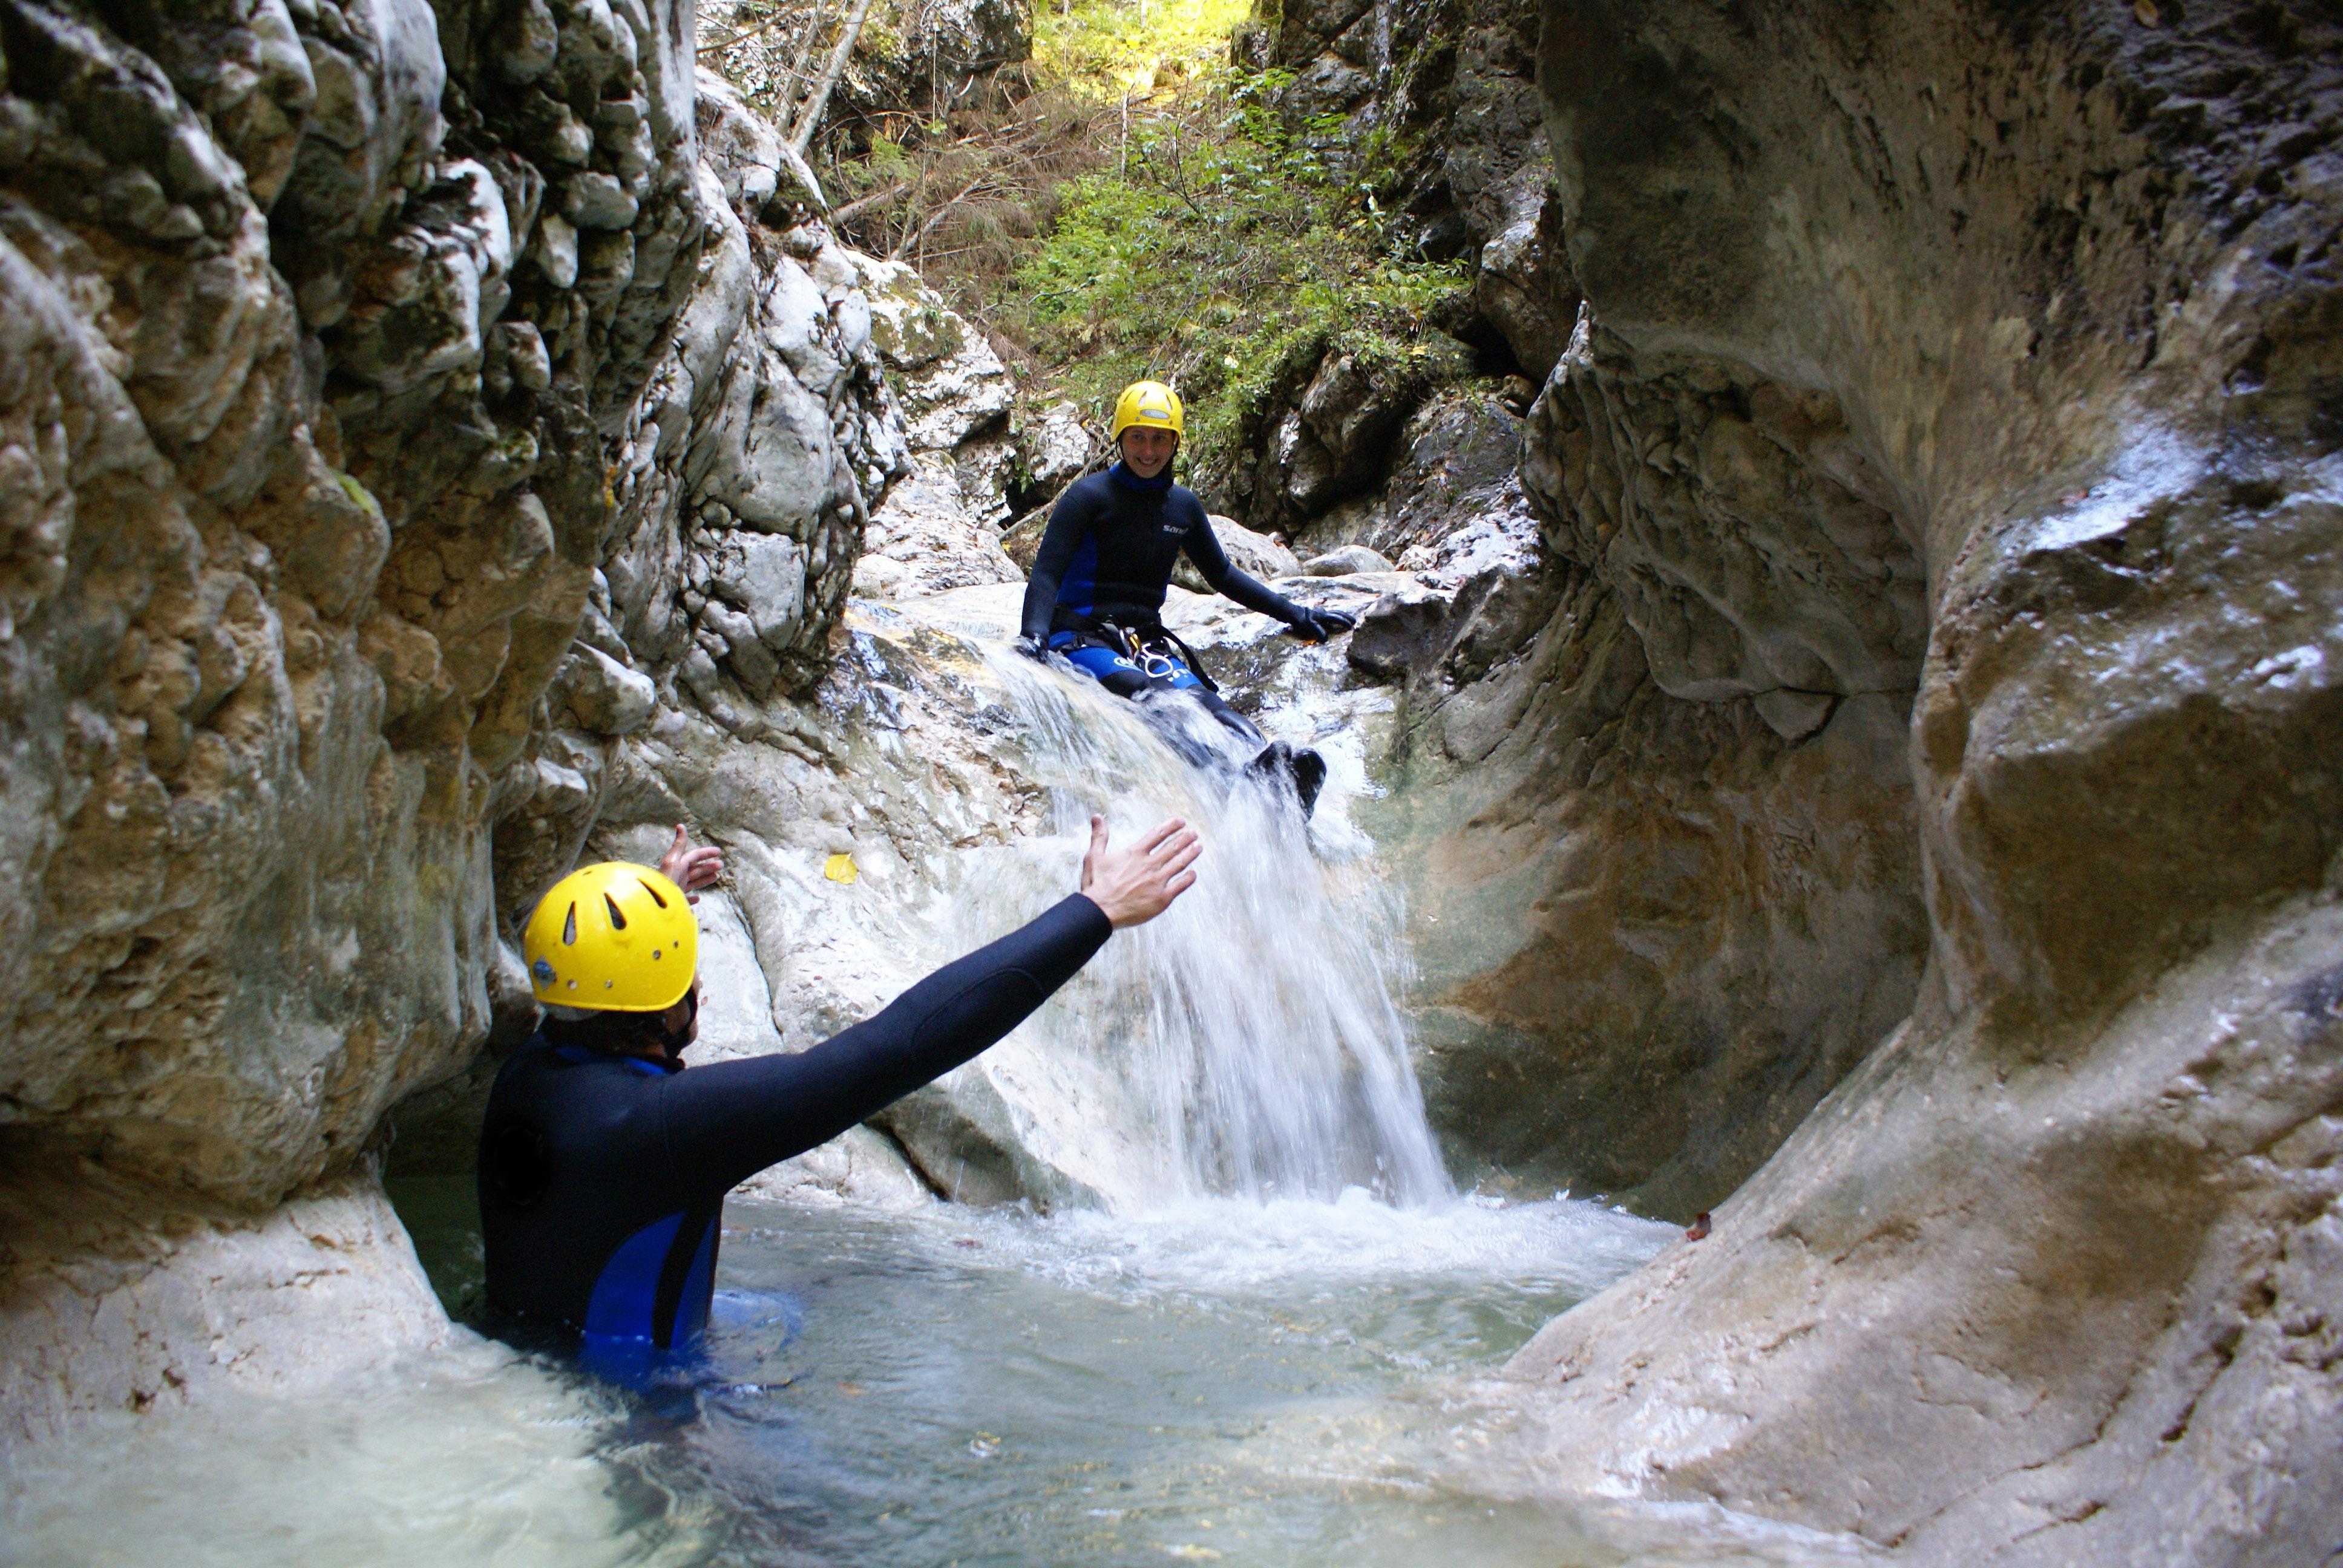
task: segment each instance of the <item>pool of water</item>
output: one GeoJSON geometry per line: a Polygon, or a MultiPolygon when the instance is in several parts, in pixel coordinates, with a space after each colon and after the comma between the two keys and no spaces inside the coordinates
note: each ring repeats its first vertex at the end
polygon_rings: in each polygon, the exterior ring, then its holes
{"type": "MultiPolygon", "coordinates": [[[[382,1367],[326,1398],[235,1402],[108,1423],[9,1462],[0,1563],[106,1564],[1443,1564],[1449,1568],[1843,1563],[1864,1555],[1848,1544],[1707,1509],[1553,1498],[1485,1376],[1554,1312],[1647,1258],[1672,1232],[1595,1204],[1564,1201],[1392,1209],[1354,1193],[1334,1203],[1193,1200],[1139,1216],[938,1208],[909,1215],[736,1202],[729,1209],[716,1326],[703,1355],[668,1367],[587,1369],[470,1338],[446,1354],[382,1367]]],[[[441,1288],[464,1302],[478,1267],[456,1184],[402,1191],[441,1288]]]]}

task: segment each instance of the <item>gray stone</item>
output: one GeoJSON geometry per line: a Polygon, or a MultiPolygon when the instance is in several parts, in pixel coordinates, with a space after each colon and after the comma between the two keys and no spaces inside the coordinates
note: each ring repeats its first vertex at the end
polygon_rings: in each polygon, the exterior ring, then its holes
{"type": "Polygon", "coordinates": [[[1755,695],[1753,702],[1765,723],[1785,740],[1800,740],[1820,729],[1827,720],[1837,699],[1830,694],[1777,689],[1755,695]]]}
{"type": "Polygon", "coordinates": [[[546,213],[540,217],[529,254],[548,283],[559,289],[574,287],[578,275],[578,236],[576,228],[558,214],[546,213]]]}
{"type": "Polygon", "coordinates": [[[336,332],[337,367],[346,375],[394,396],[478,366],[483,351],[482,331],[500,315],[509,292],[506,281],[514,255],[513,238],[501,192],[482,164],[466,158],[444,166],[439,185],[407,206],[407,220],[386,238],[383,247],[392,266],[367,274],[353,290],[336,332]]]}
{"type": "Polygon", "coordinates": [[[634,224],[639,214],[639,204],[615,175],[588,169],[572,176],[562,186],[561,214],[578,229],[626,229],[634,224]]]}
{"type": "Polygon", "coordinates": [[[582,642],[577,645],[558,673],[548,693],[581,728],[594,734],[611,737],[630,735],[649,724],[657,705],[657,692],[649,678],[631,669],[607,653],[582,642]]]}
{"type": "Polygon", "coordinates": [[[1383,594],[1365,611],[1350,638],[1344,653],[1351,665],[1372,677],[1387,679],[1404,677],[1426,668],[1446,647],[1451,602],[1448,597],[1422,588],[1383,594]]]}
{"type": "Polygon", "coordinates": [[[745,104],[738,89],[715,71],[701,66],[696,80],[696,119],[704,160],[720,182],[726,199],[744,221],[765,221],[786,225],[825,213],[829,206],[811,170],[765,118],[745,104]]]}
{"type": "Polygon", "coordinates": [[[544,0],[521,0],[507,6],[497,34],[498,63],[506,77],[521,85],[537,81],[551,68],[558,55],[559,37],[557,24],[544,0]]]}
{"type": "Polygon", "coordinates": [[[533,324],[524,321],[498,323],[494,332],[514,380],[528,390],[542,392],[549,388],[551,377],[549,358],[540,333],[533,324]]]}
{"type": "MultiPolygon", "coordinates": [[[[1209,524],[1232,566],[1264,583],[1301,574],[1302,568],[1291,549],[1266,535],[1247,528],[1233,519],[1218,514],[1209,516],[1209,524]]],[[[1213,592],[1183,553],[1174,567],[1173,580],[1192,592],[1213,592]]]]}
{"type": "Polygon", "coordinates": [[[807,619],[805,552],[791,539],[740,530],[730,535],[716,560],[710,587],[716,595],[748,615],[759,638],[778,649],[786,648],[807,619]]]}
{"type": "Polygon", "coordinates": [[[1363,545],[1350,545],[1308,560],[1301,568],[1306,575],[1313,577],[1334,577],[1363,573],[1384,573],[1393,569],[1392,563],[1379,553],[1363,545]]]}
{"type": "Polygon", "coordinates": [[[1019,581],[1021,572],[1005,553],[993,508],[970,494],[955,468],[934,454],[915,455],[912,473],[891,490],[872,518],[866,535],[866,550],[856,568],[853,590],[863,597],[893,600],[930,595],[972,585],[1019,581]]]}
{"type": "Polygon", "coordinates": [[[1050,407],[1022,428],[1022,442],[1031,488],[1051,497],[1090,469],[1101,449],[1100,438],[1083,419],[1079,409],[1071,401],[1061,401],[1050,407]]]}

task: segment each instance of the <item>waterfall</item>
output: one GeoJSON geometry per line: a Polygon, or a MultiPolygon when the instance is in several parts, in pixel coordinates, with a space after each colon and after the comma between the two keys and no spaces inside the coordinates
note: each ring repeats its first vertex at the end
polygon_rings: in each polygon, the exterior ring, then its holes
{"type": "Polygon", "coordinates": [[[1118,936],[1059,1000],[1027,1026],[1048,1056],[1083,1062],[1117,1092],[1103,1098],[1120,1126],[1083,1131],[1123,1141],[1136,1152],[1137,1190],[1107,1194],[1120,1207],[1213,1195],[1330,1200],[1354,1187],[1397,1204],[1424,1204],[1452,1194],[1413,1071],[1398,992],[1407,978],[1398,897],[1368,861],[1369,842],[1342,814],[1342,779],[1331,783],[1315,824],[1305,824],[1289,796],[1241,772],[1252,751],[1185,698],[1142,699],[1149,709],[1110,696],[1086,679],[999,654],[989,656],[1021,738],[1022,772],[1046,793],[1048,836],[1013,848],[965,881],[957,900],[970,935],[998,927],[1008,906],[1028,907],[1066,885],[1068,855],[1079,855],[1091,812],[1104,813],[1119,843],[1176,814],[1197,829],[1205,846],[1196,885],[1157,921],[1118,936]],[[1187,760],[1163,739],[1168,730],[1212,763],[1187,760]]]}

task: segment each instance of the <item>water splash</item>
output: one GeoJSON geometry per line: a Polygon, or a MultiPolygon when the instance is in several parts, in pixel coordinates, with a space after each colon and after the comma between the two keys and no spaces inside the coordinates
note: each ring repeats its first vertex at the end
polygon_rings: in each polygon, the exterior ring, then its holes
{"type": "Polygon", "coordinates": [[[1353,1188],[1403,1205],[1436,1202],[1453,1191],[1423,1110],[1397,996],[1408,975],[1398,896],[1364,862],[1367,842],[1345,818],[1340,772],[1308,825],[1283,786],[1243,773],[1252,750],[1186,699],[1171,695],[1141,707],[1109,695],[1084,678],[996,654],[991,663],[1021,730],[1024,772],[1045,790],[1051,836],[1010,849],[957,902],[970,935],[1000,923],[1002,908],[1063,887],[1095,810],[1120,841],[1176,814],[1197,828],[1206,847],[1198,884],[1160,920],[1119,938],[1088,969],[1074,1004],[1047,1010],[1035,1025],[1051,1052],[1086,1058],[1120,1085],[1149,1175],[1139,1191],[1108,1195],[1133,1209],[1204,1195],[1331,1200],[1353,1188]]]}

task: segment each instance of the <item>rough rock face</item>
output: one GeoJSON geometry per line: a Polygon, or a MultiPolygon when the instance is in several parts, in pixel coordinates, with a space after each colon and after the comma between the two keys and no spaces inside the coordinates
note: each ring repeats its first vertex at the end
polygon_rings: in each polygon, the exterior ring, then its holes
{"type": "MultiPolygon", "coordinates": [[[[1571,256],[1593,317],[1545,388],[1527,473],[1554,520],[1557,553],[1599,578],[1646,681],[1741,726],[1757,758],[1822,717],[1786,756],[1828,758],[1850,722],[1894,740],[1894,687],[1919,669],[1907,748],[1927,959],[1914,1012],[1716,1216],[1715,1231],[1554,1322],[1514,1363],[1546,1414],[1547,1464],[1855,1531],[1933,1563],[2326,1562],[2343,1511],[2343,1247],[2338,822],[2343,822],[2343,474],[2335,389],[2342,371],[2343,38],[2331,12],[2303,5],[1999,8],[1946,0],[1892,12],[1549,3],[1541,65],[1571,256]]],[[[1847,822],[1861,804],[1800,784],[1806,810],[1847,822]]],[[[1820,821],[1789,864],[1831,851],[1820,821]]],[[[1887,773],[1858,760],[1853,776],[1878,799],[1887,773]]]]}
{"type": "Polygon", "coordinates": [[[1033,23],[1031,0],[902,0],[877,10],[840,90],[841,108],[869,114],[918,114],[938,119],[955,109],[997,106],[1022,96],[1030,88],[1022,67],[1031,55],[1033,23]]]}
{"type": "Polygon", "coordinates": [[[1424,260],[1465,259],[1471,289],[1436,315],[1438,328],[1421,346],[1449,350],[1430,359],[1385,364],[1338,341],[1310,349],[1264,397],[1262,411],[1236,432],[1236,451],[1206,477],[1217,501],[1257,528],[1318,529],[1328,514],[1370,505],[1396,469],[1394,435],[1437,388],[1477,370],[1544,377],[1573,333],[1579,297],[1561,247],[1559,209],[1533,74],[1536,18],[1532,8],[1479,0],[1292,0],[1276,10],[1273,31],[1241,34],[1236,53],[1245,64],[1295,72],[1277,99],[1288,120],[1335,158],[1373,145],[1383,152],[1371,172],[1392,206],[1394,235],[1424,260]]]}
{"type": "Polygon", "coordinates": [[[1534,72],[1538,24],[1534,8],[1495,0],[1290,0],[1279,9],[1266,59],[1297,73],[1282,95],[1286,111],[1299,119],[1341,115],[1342,130],[1325,137],[1331,146],[1360,146],[1374,130],[1389,134],[1403,165],[1403,214],[1419,255],[1437,261],[1467,255],[1472,262],[1474,338],[1494,337],[1533,377],[1545,375],[1568,342],[1579,297],[1561,246],[1560,213],[1534,72]]]}
{"type": "Polygon", "coordinates": [[[1300,530],[1322,513],[1374,487],[1390,468],[1393,436],[1441,377],[1462,373],[1464,355],[1453,343],[1446,356],[1387,363],[1334,340],[1300,358],[1290,374],[1265,396],[1261,408],[1239,419],[1230,472],[1201,477],[1208,493],[1257,528],[1300,530]]]}
{"type": "MultiPolygon", "coordinates": [[[[1909,1010],[1925,936],[1902,731],[1911,676],[1810,699],[1821,711],[1782,729],[1766,716],[1782,699],[1771,682],[1688,688],[1648,651],[1687,616],[1647,564],[1676,548],[1675,579],[1713,578],[1728,612],[1748,618],[1791,593],[1734,608],[1754,558],[1831,548],[1815,519],[1790,506],[1812,483],[1786,457],[1718,467],[1714,488],[1687,492],[1668,447],[1614,424],[1598,392],[1593,439],[1581,402],[1556,393],[1525,424],[1495,397],[1459,391],[1434,398],[1410,419],[1387,484],[1313,525],[1310,548],[1380,549],[1405,568],[1365,610],[1347,658],[1366,677],[1398,681],[1404,696],[1390,807],[1369,824],[1393,850],[1409,890],[1424,1093],[1453,1167],[1498,1182],[1602,1191],[1661,1213],[1689,1215],[1722,1200],[1779,1144],[1838,1079],[1909,1010]],[[1763,541],[1739,544],[1705,518],[1752,518],[1763,541]],[[1647,635],[1634,622],[1647,598],[1670,608],[1647,635]],[[1665,541],[1639,556],[1629,548],[1646,534],[1665,541]]],[[[1734,427],[1662,401],[1674,436],[1727,441],[1734,427]]],[[[1785,644],[1805,624],[1777,609],[1785,644]]]]}
{"type": "MultiPolygon", "coordinates": [[[[19,2],[0,10],[7,95],[0,98],[0,852],[21,891],[1,917],[20,957],[1,993],[0,1160],[79,1263],[28,1231],[7,1241],[0,1350],[10,1368],[75,1367],[76,1312],[134,1312],[154,1280],[159,1327],[108,1344],[128,1360],[105,1372],[6,1376],[8,1428],[24,1432],[136,1388],[166,1394],[204,1384],[205,1341],[169,1322],[182,1277],[266,1284],[301,1249],[404,1243],[370,1220],[283,1223],[267,1208],[315,1181],[364,1206],[367,1178],[345,1176],[392,1101],[461,1063],[498,1021],[526,1020],[526,993],[496,923],[573,855],[596,815],[611,746],[649,726],[679,675],[713,711],[740,719],[740,693],[803,690],[821,675],[869,503],[909,459],[852,262],[801,221],[820,200],[730,99],[695,97],[689,13],[635,3],[252,6],[201,16],[19,2]],[[279,1259],[264,1268],[171,1261],[201,1233],[279,1259]],[[107,1197],[69,1214],[78,1161],[101,1173],[107,1197]]],[[[233,1317],[225,1283],[204,1310],[233,1317]]]]}

